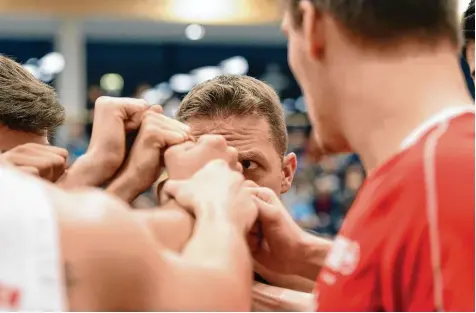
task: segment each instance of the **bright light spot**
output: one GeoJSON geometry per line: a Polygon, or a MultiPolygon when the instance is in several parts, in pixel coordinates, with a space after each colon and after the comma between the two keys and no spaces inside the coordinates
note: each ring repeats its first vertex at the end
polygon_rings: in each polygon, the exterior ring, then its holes
{"type": "Polygon", "coordinates": [[[169,117],[175,117],[178,110],[180,106],[180,100],[176,98],[172,98],[171,100],[167,102],[167,103],[164,107],[164,114],[169,117]]]}
{"type": "Polygon", "coordinates": [[[285,116],[287,116],[293,113],[295,113],[296,109],[295,108],[295,100],[291,98],[287,98],[282,101],[283,111],[284,109],[285,116]]]}
{"type": "Polygon", "coordinates": [[[39,65],[41,69],[41,71],[47,74],[57,74],[61,73],[64,69],[65,65],[65,60],[62,54],[61,54],[57,52],[53,52],[48,54],[38,61],[39,65]]]}
{"type": "Polygon", "coordinates": [[[26,70],[34,76],[35,78],[40,79],[40,71],[38,67],[34,65],[30,64],[24,64],[23,67],[26,70]]]}
{"type": "Polygon", "coordinates": [[[471,0],[458,0],[458,11],[461,16],[463,16],[469,5],[470,1],[471,0]]]}
{"type": "Polygon", "coordinates": [[[100,81],[100,87],[104,90],[108,92],[116,92],[122,90],[124,86],[124,81],[122,77],[118,74],[112,73],[107,74],[103,75],[100,81]]]}
{"type": "Polygon", "coordinates": [[[186,27],[185,32],[186,37],[190,40],[198,40],[202,39],[205,35],[205,29],[203,26],[196,24],[191,24],[186,27]]]}
{"type": "Polygon", "coordinates": [[[297,110],[304,113],[307,112],[307,108],[304,99],[305,98],[301,96],[296,100],[295,105],[296,110],[297,110]]]}
{"type": "Polygon", "coordinates": [[[194,86],[195,82],[194,78],[190,75],[186,74],[176,74],[171,77],[169,84],[173,91],[180,93],[186,93],[190,91],[194,86]]]}
{"type": "Polygon", "coordinates": [[[45,72],[40,69],[39,75],[39,79],[44,82],[48,83],[52,81],[54,78],[55,77],[53,73],[49,73],[45,72]]]}
{"type": "Polygon", "coordinates": [[[156,89],[159,93],[162,99],[163,98],[165,100],[173,96],[173,92],[170,87],[168,83],[164,82],[159,84],[155,87],[156,89]]]}
{"type": "Polygon", "coordinates": [[[236,56],[221,62],[221,68],[224,74],[237,75],[245,75],[248,71],[249,67],[248,63],[246,59],[240,56],[236,56]]]}
{"type": "Polygon", "coordinates": [[[153,105],[160,104],[160,96],[157,90],[153,89],[149,89],[142,93],[141,97],[150,105],[153,105]]]}
{"type": "Polygon", "coordinates": [[[241,12],[240,1],[212,0],[199,1],[195,0],[175,0],[169,1],[171,4],[169,11],[171,15],[183,20],[202,22],[207,22],[219,20],[229,20],[235,18],[241,12]]]}
{"type": "Polygon", "coordinates": [[[191,73],[194,77],[197,84],[199,84],[203,82],[214,78],[220,75],[222,75],[222,71],[219,67],[207,66],[208,67],[203,67],[192,71],[191,73]]]}
{"type": "Polygon", "coordinates": [[[29,58],[25,64],[33,65],[37,66],[39,61],[37,58],[30,58],[30,60],[29,58]]]}

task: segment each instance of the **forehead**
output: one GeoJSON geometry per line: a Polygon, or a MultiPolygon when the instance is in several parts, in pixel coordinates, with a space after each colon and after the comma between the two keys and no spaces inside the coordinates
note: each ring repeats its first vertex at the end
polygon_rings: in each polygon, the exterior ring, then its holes
{"type": "Polygon", "coordinates": [[[228,144],[236,148],[240,154],[247,153],[258,153],[263,154],[263,157],[271,153],[277,154],[273,141],[269,125],[264,117],[254,116],[231,116],[226,118],[193,118],[186,122],[192,128],[192,134],[196,137],[206,134],[215,134],[224,136],[228,144]]]}

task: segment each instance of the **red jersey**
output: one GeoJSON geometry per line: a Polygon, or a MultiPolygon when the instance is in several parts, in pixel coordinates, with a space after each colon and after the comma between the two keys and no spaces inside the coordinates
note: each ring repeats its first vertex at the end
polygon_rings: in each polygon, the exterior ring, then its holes
{"type": "Polygon", "coordinates": [[[419,128],[404,144],[404,150],[377,169],[367,178],[348,213],[318,278],[316,289],[317,311],[430,311],[439,310],[462,311],[475,311],[475,232],[474,228],[475,208],[475,124],[474,111],[453,108],[440,113],[419,128]]]}

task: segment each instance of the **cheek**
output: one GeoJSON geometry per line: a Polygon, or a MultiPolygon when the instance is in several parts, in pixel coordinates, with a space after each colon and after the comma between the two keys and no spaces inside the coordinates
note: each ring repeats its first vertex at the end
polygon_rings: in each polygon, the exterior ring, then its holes
{"type": "Polygon", "coordinates": [[[302,56],[301,50],[298,44],[294,39],[290,37],[288,43],[288,61],[291,70],[296,79],[297,79],[299,83],[301,78],[302,72],[301,74],[302,65],[301,65],[303,54],[302,56]]]}
{"type": "Polygon", "coordinates": [[[253,181],[260,186],[268,188],[272,190],[279,195],[281,188],[281,172],[279,171],[267,172],[269,171],[259,170],[261,171],[247,172],[244,173],[245,179],[253,181]]]}

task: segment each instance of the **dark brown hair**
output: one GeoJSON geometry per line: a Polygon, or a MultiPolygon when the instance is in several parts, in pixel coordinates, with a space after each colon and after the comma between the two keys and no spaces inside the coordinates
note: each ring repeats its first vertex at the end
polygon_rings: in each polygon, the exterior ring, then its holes
{"type": "Polygon", "coordinates": [[[289,6],[296,26],[300,25],[302,21],[302,14],[299,9],[299,1],[310,1],[318,9],[328,13],[359,43],[369,46],[374,46],[385,49],[400,43],[412,40],[431,47],[445,39],[459,49],[461,42],[460,18],[456,0],[286,0],[289,6]]]}
{"type": "Polygon", "coordinates": [[[0,55],[0,123],[13,130],[39,134],[50,134],[65,121],[65,112],[64,108],[60,103],[56,93],[53,88],[37,79],[19,64],[11,59],[0,55]]]}
{"type": "Polygon", "coordinates": [[[230,116],[252,116],[252,115],[264,117],[268,123],[277,152],[283,157],[287,149],[287,133],[283,109],[276,93],[270,86],[263,82],[254,78],[248,76],[222,75],[200,84],[193,88],[183,100],[177,114],[178,120],[185,122],[192,118],[226,118],[230,116]]]}

